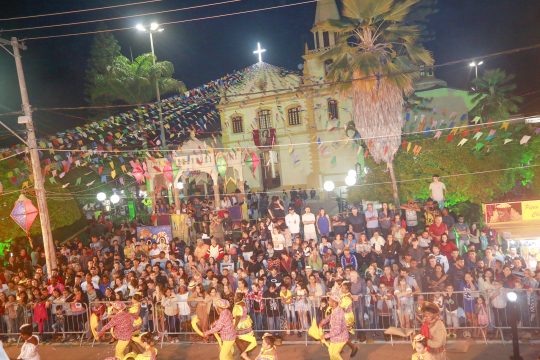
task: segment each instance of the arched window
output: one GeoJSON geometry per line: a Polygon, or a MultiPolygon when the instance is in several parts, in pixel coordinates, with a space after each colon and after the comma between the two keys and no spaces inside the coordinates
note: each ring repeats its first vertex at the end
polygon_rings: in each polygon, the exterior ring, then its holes
{"type": "Polygon", "coordinates": [[[339,119],[338,104],[337,100],[331,99],[329,99],[328,102],[328,115],[330,120],[335,120],[339,119]]]}
{"type": "Polygon", "coordinates": [[[243,119],[241,115],[236,115],[232,116],[232,132],[236,134],[238,133],[242,133],[244,132],[243,125],[243,119]]]}
{"type": "Polygon", "coordinates": [[[271,128],[272,124],[271,123],[271,111],[267,109],[262,109],[258,111],[257,116],[258,121],[259,129],[267,129],[271,128]]]}
{"type": "Polygon", "coordinates": [[[294,106],[296,107],[289,108],[288,111],[288,122],[289,126],[293,126],[302,124],[301,123],[301,116],[300,114],[301,110],[300,106],[294,106]]]}

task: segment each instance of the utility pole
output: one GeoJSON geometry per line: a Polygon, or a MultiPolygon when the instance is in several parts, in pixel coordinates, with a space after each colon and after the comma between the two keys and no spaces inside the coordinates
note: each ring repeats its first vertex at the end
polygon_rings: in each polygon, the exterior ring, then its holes
{"type": "Polygon", "coordinates": [[[10,42],[0,39],[0,45],[11,45],[13,53],[11,53],[15,60],[16,67],[24,116],[18,118],[18,124],[25,124],[27,132],[27,145],[31,160],[32,171],[34,180],[34,186],[39,213],[45,254],[46,259],[47,275],[51,276],[52,270],[57,268],[56,255],[50,224],[49,214],[47,205],[43,179],[37,146],[35,131],[32,119],[32,112],[28,96],[21,58],[20,50],[25,48],[19,43],[16,37],[12,37],[10,42]]]}

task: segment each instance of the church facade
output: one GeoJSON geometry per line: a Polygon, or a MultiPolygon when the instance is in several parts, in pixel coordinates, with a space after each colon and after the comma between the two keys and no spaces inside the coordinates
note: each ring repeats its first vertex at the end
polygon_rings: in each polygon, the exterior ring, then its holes
{"type": "MultiPolygon", "coordinates": [[[[268,191],[296,187],[322,189],[324,182],[331,179],[337,187],[345,185],[345,178],[350,170],[357,172],[357,181],[361,181],[364,170],[364,151],[354,137],[354,132],[347,131],[349,124],[353,121],[351,99],[346,95],[325,84],[325,74],[329,63],[321,60],[320,55],[335,45],[336,36],[324,26],[326,21],[341,18],[334,0],[322,0],[317,3],[315,19],[312,31],[314,44],[311,49],[306,45],[304,53],[303,74],[297,74],[263,62],[258,63],[249,68],[249,80],[240,86],[231,88],[226,91],[218,107],[220,113],[223,147],[228,148],[242,148],[255,153],[260,160],[259,168],[254,169],[250,164],[244,164],[242,170],[243,178],[251,189],[268,191]]],[[[430,105],[435,111],[410,115],[411,120],[407,124],[408,130],[415,130],[419,125],[424,128],[440,125],[448,114],[443,109],[459,114],[467,113],[471,105],[466,92],[447,88],[445,82],[435,78],[432,72],[425,71],[416,85],[418,97],[429,98],[430,105]]]]}

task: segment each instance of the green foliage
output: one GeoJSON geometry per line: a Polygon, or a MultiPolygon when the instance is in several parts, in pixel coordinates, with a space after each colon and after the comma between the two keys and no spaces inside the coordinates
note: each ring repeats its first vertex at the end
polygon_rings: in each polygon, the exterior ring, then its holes
{"type": "MultiPolygon", "coordinates": [[[[540,136],[534,136],[527,145],[520,145],[518,140],[525,134],[531,134],[531,129],[526,127],[510,135],[515,141],[503,145],[503,137],[488,144],[480,151],[475,151],[476,141],[471,139],[464,146],[457,146],[459,138],[449,142],[445,141],[444,137],[437,141],[432,138],[407,138],[416,145],[422,146],[422,151],[416,156],[411,152],[401,149],[397,153],[394,162],[401,202],[411,199],[426,200],[429,196],[428,188],[432,174],[440,174],[447,187],[447,205],[451,208],[470,208],[469,203],[478,205],[504,197],[517,186],[527,185],[531,198],[540,198],[540,166],[525,168],[519,168],[526,165],[540,165],[540,136]],[[511,170],[493,171],[507,168],[516,168],[511,170]],[[478,174],[468,174],[482,172],[478,174]]],[[[388,178],[386,165],[379,165],[367,158],[366,165],[369,170],[365,178],[365,184],[349,191],[349,201],[369,200],[392,201],[392,191],[388,178]]]]}
{"type": "MultiPolygon", "coordinates": [[[[98,76],[106,74],[107,70],[112,64],[115,58],[121,55],[121,48],[118,42],[112,33],[106,32],[99,33],[95,36],[91,46],[89,57],[86,69],[85,88],[85,93],[88,102],[92,105],[96,105],[111,104],[113,99],[96,92],[96,80],[98,76]]],[[[97,29],[100,30],[105,29],[102,27],[97,29]]]]}
{"type": "Polygon", "coordinates": [[[161,94],[177,93],[185,91],[185,85],[180,81],[173,79],[174,67],[172,63],[167,61],[156,62],[154,66],[154,59],[152,54],[148,53],[139,56],[132,61],[123,56],[117,56],[104,74],[100,74],[96,77],[94,94],[99,97],[103,97],[129,104],[142,103],[149,102],[156,98],[155,83],[157,78],[161,94]]]}
{"type": "Polygon", "coordinates": [[[513,114],[519,112],[519,105],[522,101],[521,97],[512,95],[516,87],[514,80],[515,76],[512,74],[506,74],[506,72],[500,69],[486,70],[483,74],[472,82],[473,86],[475,90],[470,92],[471,95],[474,95],[472,100],[476,104],[470,112],[472,116],[479,116],[484,120],[489,119],[496,121],[506,120],[513,114]]]}
{"type": "MultiPolygon", "coordinates": [[[[24,231],[10,218],[10,214],[16,201],[20,194],[19,190],[25,181],[30,187],[32,184],[28,179],[28,173],[27,164],[23,161],[15,159],[8,159],[10,160],[0,162],[0,176],[4,189],[4,193],[0,195],[0,229],[0,241],[4,242],[9,239],[22,239],[26,238],[24,231]],[[6,175],[11,172],[14,173],[16,168],[19,175],[17,184],[13,184],[6,175]]],[[[51,227],[53,231],[53,235],[57,235],[60,230],[84,220],[78,204],[71,196],[64,195],[62,199],[54,200],[50,197],[47,202],[51,221],[51,227]]],[[[30,235],[37,237],[41,236],[41,230],[39,217],[37,217],[30,230],[30,235]]],[[[63,194],[69,193],[59,185],[54,185],[46,184],[47,191],[63,194]]],[[[35,197],[30,189],[26,195],[34,204],[37,208],[35,197]]]]}

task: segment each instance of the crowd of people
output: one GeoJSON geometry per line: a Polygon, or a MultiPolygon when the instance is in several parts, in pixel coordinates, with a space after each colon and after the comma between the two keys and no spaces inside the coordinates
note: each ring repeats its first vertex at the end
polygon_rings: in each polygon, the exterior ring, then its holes
{"type": "Polygon", "coordinates": [[[218,318],[224,299],[232,311],[240,296],[253,323],[254,335],[259,339],[266,331],[275,337],[305,336],[312,321],[320,322],[325,318],[331,295],[350,297],[349,311],[354,327],[351,332],[361,341],[384,335],[383,331],[391,327],[410,329],[421,327],[421,306],[427,301],[437,304],[451,337],[485,336],[488,331],[508,326],[506,293],[511,290],[517,293],[520,326],[537,330],[540,326],[538,311],[540,264],[532,269],[519,252],[519,248],[511,246],[492,230],[468,223],[463,216],[453,214],[431,199],[422,204],[410,200],[398,209],[388,203],[351,206],[342,214],[327,214],[324,208],[311,210],[310,204],[317,195],[291,189],[280,196],[254,193],[227,195],[217,208],[205,198],[190,197],[178,210],[189,218],[187,235],[164,244],[137,237],[137,223],[114,224],[104,216],[91,224],[88,241],[75,239],[59,244],[57,250],[58,266],[48,275],[45,271],[45,257],[42,247],[29,250],[22,246],[5,253],[3,266],[0,270],[0,334],[9,341],[16,339],[20,325],[30,322],[45,341],[85,335],[89,315],[100,302],[139,302],[143,331],[157,331],[169,341],[194,340],[190,319],[197,314],[201,331],[207,332],[218,318]],[[234,206],[246,209],[231,217],[234,206]]]}

